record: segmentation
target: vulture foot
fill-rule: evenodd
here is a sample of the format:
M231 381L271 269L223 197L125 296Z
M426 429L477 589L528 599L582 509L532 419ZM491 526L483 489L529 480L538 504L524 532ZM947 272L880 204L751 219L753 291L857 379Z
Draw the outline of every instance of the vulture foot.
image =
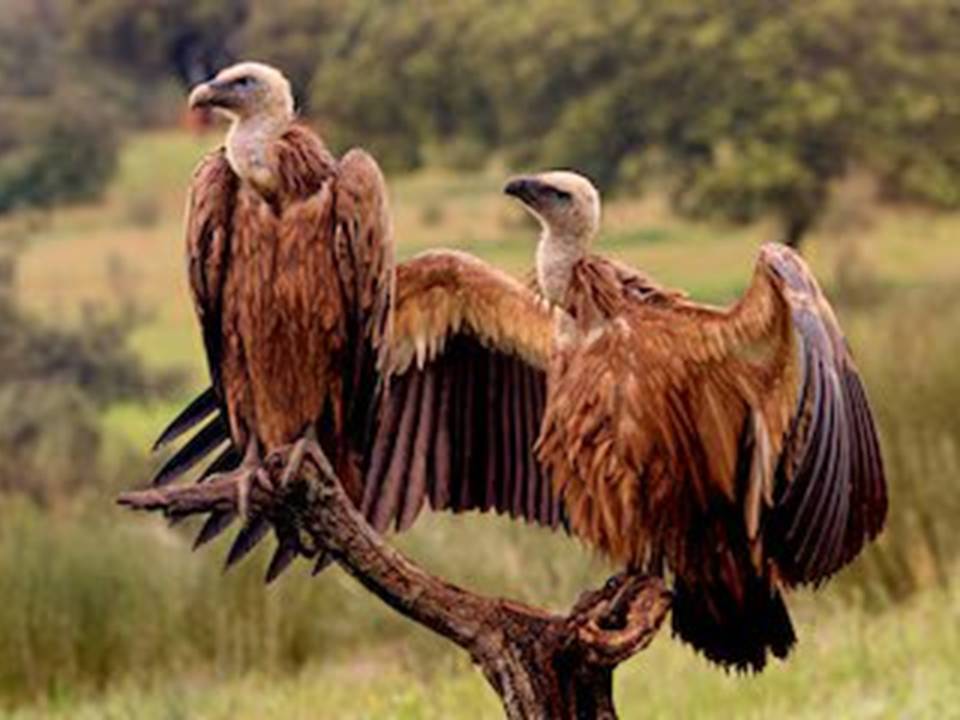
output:
M266 580L269 584L275 579L288 567L297 556L308 558L317 558L313 573L317 574L327 567L332 560L322 547L317 546L309 534L302 533L295 519L282 514L273 518L274 530L277 537L278 547L267 571ZM293 444L277 449L267 458L266 465L270 470L265 475L269 478L277 478L280 467L279 477L271 489L280 493L289 488L296 479L306 461L311 460L320 467L331 468L329 461L318 442L315 431L309 428L304 435Z
M280 476L279 489L287 488L300 472L305 461L310 458L318 467L327 468L332 472L332 465L317 441L316 434L312 429L308 429L304 436L287 448L277 451L276 455L286 456L284 471Z
M267 473L258 460L251 463L244 461L240 466L233 470L215 474L209 480L221 483L232 483L236 489L236 501L237 509L241 518L248 522L254 520L250 515L250 494L254 483L259 483L264 489L270 489L272 485Z

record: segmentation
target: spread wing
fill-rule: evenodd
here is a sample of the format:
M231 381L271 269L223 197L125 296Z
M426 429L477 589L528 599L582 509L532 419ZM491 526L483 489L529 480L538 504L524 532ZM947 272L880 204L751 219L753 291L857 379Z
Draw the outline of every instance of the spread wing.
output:
M402 531L411 525L427 502L434 510L493 510L555 528L562 520L562 510L548 479L534 458L532 448L539 431L545 400L545 369L551 348L552 316L534 293L515 280L479 260L460 252L428 252L398 267L393 341L383 364L386 385L369 457L362 508L372 525L382 532L392 525Z
M566 365L556 373L538 454L561 491L574 531L627 563L656 571L667 565L675 576L674 630L720 663L760 669L769 651L782 658L796 639L778 588L822 581L852 559L883 527L887 506L884 476L875 427L862 384L833 313L802 259L784 246L768 245L762 250L751 287L741 301L728 311L710 308L678 298L628 303L607 321L584 326L581 341L554 360ZM602 288L575 288L587 308L615 294Z
M554 528L564 520L562 507L548 479L532 455L532 447L538 435L545 405L545 369L549 357L553 332L551 315L535 294L519 282L470 256L453 252L429 252L397 266L396 302L390 343L379 348L380 401L378 414L371 419L362 507L368 520L382 532L392 525L406 530L427 502L434 510L495 510ZM193 403L212 417L216 408L205 402L209 389Z
M774 278L775 286L788 303L792 328L798 344L795 362L799 367L798 387L785 398L793 404L789 427L774 471L772 505L767 531L781 572L790 583L816 582L826 578L856 557L866 542L876 537L883 528L888 507L885 477L876 428L862 382L833 311L803 261L785 246L767 245L760 262Z
M622 501L640 512L617 514L615 500L609 513L596 513L597 535L621 536L627 524L635 527L627 553L632 560L665 552L678 573L703 561L699 554L716 549L687 541L723 504L736 508L737 537L746 534L758 567L772 558L782 578L791 584L821 581L847 563L883 526L887 506L883 471L874 424L860 379L832 310L802 260L788 248L770 244L763 248L751 287L741 302L727 311L678 300L657 306L638 302L568 357L569 366L553 392L547 428L576 423L576 446L561 447L556 443L575 434L546 432L540 457L558 472L561 486L575 488L569 473L607 467L600 457L617 447L630 471L620 484L639 484L638 494ZM603 486L566 500L571 516L594 511L596 499L607 491Z

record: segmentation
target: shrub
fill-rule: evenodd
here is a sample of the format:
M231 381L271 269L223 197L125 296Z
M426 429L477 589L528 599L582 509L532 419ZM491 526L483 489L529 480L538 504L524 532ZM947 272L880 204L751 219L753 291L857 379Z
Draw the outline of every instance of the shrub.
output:
M93 200L102 194L116 167L119 141L119 130L114 117L94 92L80 89L69 89L43 99L15 99L5 102L5 113L0 122L0 213L27 207L49 207L59 204Z

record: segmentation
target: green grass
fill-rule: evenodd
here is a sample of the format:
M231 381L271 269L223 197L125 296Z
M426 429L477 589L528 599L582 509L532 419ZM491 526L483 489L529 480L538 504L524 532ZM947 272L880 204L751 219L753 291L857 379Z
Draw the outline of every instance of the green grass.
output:
M237 718L306 717L469 718L498 716L495 698L463 657L385 609L336 569L313 581L301 567L266 591L259 581L269 555L266 548L227 576L220 573L225 542L191 555L188 532L120 512L110 501L116 485L93 479L84 502L42 511L21 502L0 505L0 710L16 718ZM617 692L624 717L959 717L960 605L954 593L960 538L953 528L960 509L956 478L960 472L960 364L960 216L870 207L869 224L829 221L811 240L807 255L832 295L861 365L881 426L894 503L883 541L825 593L793 598L801 644L795 657L758 678L726 677L662 634L650 650L619 671ZM85 302L109 308L131 294L153 314L134 339L138 351L158 366L187 368L199 389L206 372L185 281L181 212L191 167L216 138L153 132L133 138L124 153L120 175L103 205L58 212L42 230L24 257L18 287L23 300L39 313L69 321ZM565 609L579 590L602 580L608 568L569 539L487 518L431 518L396 542L429 568L469 587ZM604 209L605 230L598 247L705 301L732 300L749 279L758 243L774 235L770 226L705 225L676 219L658 196L616 199ZM400 257L439 245L467 249L519 274L530 268L536 229L501 192L502 171L461 175L431 170L390 182ZM115 464L137 457L185 396L156 404L114 407L104 419ZM122 482L142 484L146 469L137 463Z
M776 665L757 677L721 674L662 634L646 652L623 667L617 676L616 695L622 718L890 718L935 719L957 717L960 692L955 673L960 664L960 602L955 595L936 592L891 613L870 614L821 602L815 619L812 611L800 616L801 646L789 663ZM168 682L119 688L94 701L68 697L52 700L42 707L14 712L11 719L60 718L93 718L241 720L267 718L319 718L476 719L499 717L497 699L461 656L441 658L427 676L404 668L395 648L336 663L314 663L285 678L259 673L226 680L202 676L180 677Z

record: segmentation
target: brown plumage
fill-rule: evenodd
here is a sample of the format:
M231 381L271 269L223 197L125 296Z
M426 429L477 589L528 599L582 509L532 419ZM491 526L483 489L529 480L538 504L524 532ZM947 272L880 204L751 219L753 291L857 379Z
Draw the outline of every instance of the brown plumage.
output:
M555 528L564 520L559 500L533 455L533 445L539 431L546 395L546 371L551 347L552 326L550 310L534 292L509 276L464 253L441 251L425 253L398 266L394 333L383 371L391 379L379 412L380 421L372 438L362 507L369 521L381 532L393 525L400 531L410 526L427 501L434 510L491 510Z
M536 453L562 498L574 532L626 566L651 571L669 570L675 578L674 630L717 662L742 668L762 669L768 652L783 658L796 640L781 592L794 585L821 582L849 562L882 527L887 507L884 476L876 433L862 384L833 313L803 260L788 248L774 244L763 246L751 285L736 306L718 309L694 303L675 292L665 291L632 270L587 252L599 221L599 199L589 182L568 172L515 180L506 190L521 199L545 227L538 252L541 284L563 312L548 373L549 396Z
M223 408L233 446L244 450L248 469L267 453L297 440L306 432L313 433L340 471L353 495L360 495L359 454L375 390L377 356L386 334L393 279L392 242L384 181L375 161L362 150L353 150L337 161L313 132L294 120L288 84L276 70L252 62L230 68L192 92L191 105L222 109L234 120L225 146L203 159L192 180L187 217L187 247L190 284L203 336L214 391L200 409ZM225 428L219 417L210 424L209 438L158 478L165 482L210 449ZM203 415L196 412L170 431L173 437ZM224 467L239 458L234 450L225 456Z
M493 510L554 528L564 522L561 503L533 454L546 400L546 373L553 330L550 310L536 293L511 277L464 253L440 251L424 253L397 266L390 341L381 357L380 395L363 443L364 492L357 500L365 516L379 531L408 529L424 507L455 512ZM190 466L179 459L184 454L201 458L227 439L227 429L218 414L164 465L165 482L179 476ZM183 411L161 435L158 445L167 444L218 410L212 390L208 390ZM213 516L198 540L204 543L226 528L221 518ZM235 463L237 452L232 445L220 457Z
M698 304L627 267L587 252L601 215L598 194L586 180L570 173L550 173L512 182L507 192L520 198L545 226L536 254L539 289L553 309L486 264L458 253L430 253L398 271L397 311L389 372L393 385L385 403L389 433L376 438L372 470L366 474L365 508L376 527L407 527L427 499L436 507L494 509L552 526L563 520L572 532L625 567L673 576L675 593L673 620L675 632L721 665L759 670L770 653L784 658L796 640L782 592L795 585L820 583L853 559L883 526L887 504L883 469L874 424L858 374L831 309L802 259L783 245L763 246L751 284L740 302L725 310ZM539 387L545 370L547 401L524 403L530 386Z
M599 195L585 179L568 172L514 180L507 188L544 224L536 258L539 295L484 263L461 253L430 252L399 266L392 338L380 369L389 379L367 449L362 508L377 529L409 527L422 508L495 510L553 527L561 524L624 566L674 577L674 631L719 664L761 670L770 653L784 658L796 640L782 592L796 585L820 583L853 559L882 528L887 506L882 460L866 395L832 310L802 259L784 246L764 245L750 286L740 302L725 310L698 304L631 269L588 252L600 220Z

